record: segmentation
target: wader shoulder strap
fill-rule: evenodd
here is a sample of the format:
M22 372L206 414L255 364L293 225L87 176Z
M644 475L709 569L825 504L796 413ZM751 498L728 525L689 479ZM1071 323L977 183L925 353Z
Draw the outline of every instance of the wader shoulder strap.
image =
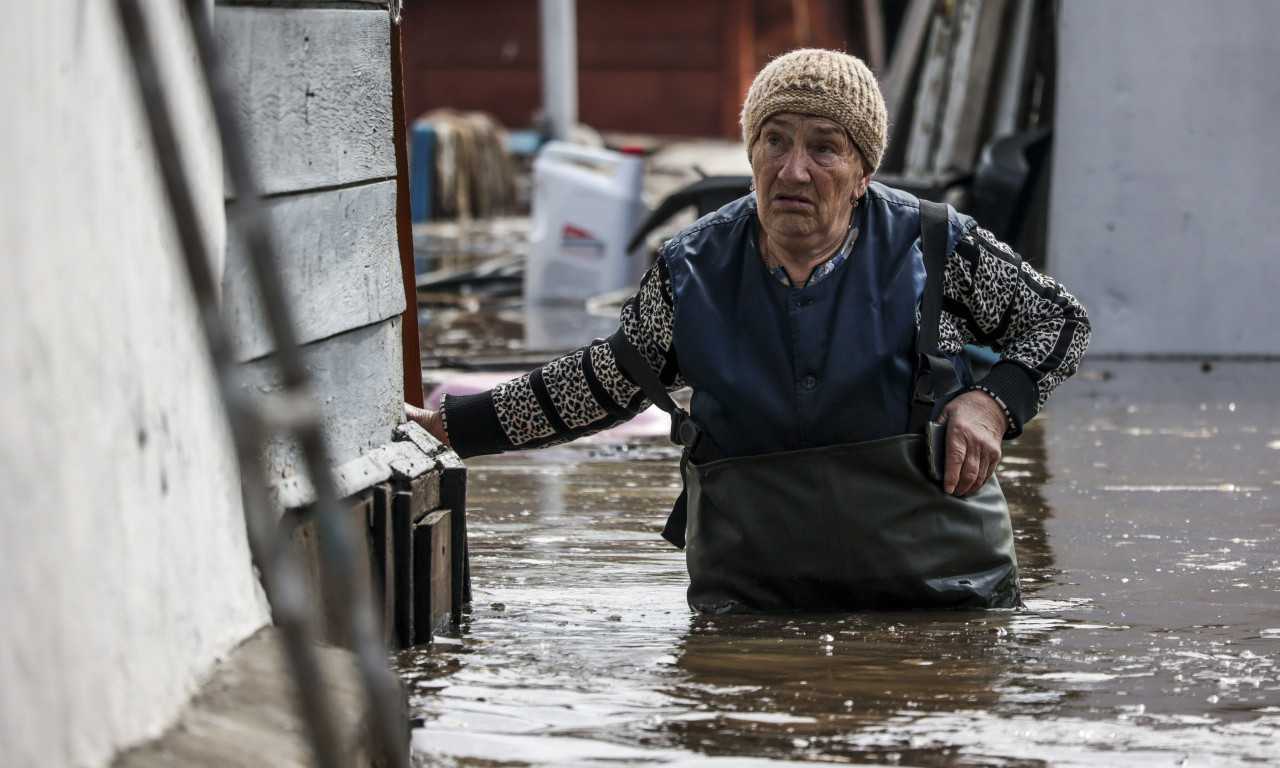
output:
M933 412L939 392L945 393L954 388L957 378L953 364L938 352L940 320L947 252L949 223L947 205L921 200L920 205L920 221L922 254L926 273L926 280L921 300L920 325L917 342L917 369L909 427L909 433L922 433Z
M620 328L606 340L620 368L630 376L648 399L671 416L672 422L670 437L673 443L682 446L693 460L699 463L723 458L723 451L713 442L700 425L693 421L685 410L676 404L648 363Z
M683 479L686 463L691 459L698 464L723 458L723 452L697 422L692 419L687 412L676 404L646 360L619 328L607 341L619 367L630 376L647 398L671 416L670 438L674 444L682 446L681 473ZM682 550L686 544L687 510L687 492L682 490L674 505L662 532L663 538Z
M920 222L923 260L926 272L926 281L921 302L921 322L917 348L919 353L925 355L936 355L939 341L939 329L949 226L946 205L922 200L920 204Z

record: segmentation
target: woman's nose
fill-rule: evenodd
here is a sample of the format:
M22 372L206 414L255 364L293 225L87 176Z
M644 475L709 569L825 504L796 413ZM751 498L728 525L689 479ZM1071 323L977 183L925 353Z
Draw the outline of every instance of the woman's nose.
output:
M796 182L807 182L809 178L808 157L799 147L792 149L784 159L784 163L780 173L784 180Z

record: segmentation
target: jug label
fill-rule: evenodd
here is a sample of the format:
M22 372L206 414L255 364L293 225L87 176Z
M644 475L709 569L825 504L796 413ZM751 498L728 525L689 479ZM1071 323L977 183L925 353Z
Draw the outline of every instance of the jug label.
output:
M606 244L588 231L566 223L562 229L561 244L561 249L564 254L582 259L599 259L603 257Z

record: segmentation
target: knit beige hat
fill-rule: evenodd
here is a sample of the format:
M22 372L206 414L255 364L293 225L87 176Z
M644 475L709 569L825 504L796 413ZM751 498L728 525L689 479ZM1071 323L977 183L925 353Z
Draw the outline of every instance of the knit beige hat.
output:
M883 97L876 78L860 59L842 52L819 49L798 49L774 59L759 72L749 90L741 115L743 138L749 154L765 120L777 113L788 112L820 116L842 125L873 171L879 167L886 143L887 115Z

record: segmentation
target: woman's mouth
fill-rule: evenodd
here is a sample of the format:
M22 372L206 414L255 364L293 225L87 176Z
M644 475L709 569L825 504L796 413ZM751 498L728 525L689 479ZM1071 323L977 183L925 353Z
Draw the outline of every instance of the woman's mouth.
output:
M773 197L774 205L783 209L793 209L797 210L810 208L814 205L808 198L800 195L782 194L778 194Z

